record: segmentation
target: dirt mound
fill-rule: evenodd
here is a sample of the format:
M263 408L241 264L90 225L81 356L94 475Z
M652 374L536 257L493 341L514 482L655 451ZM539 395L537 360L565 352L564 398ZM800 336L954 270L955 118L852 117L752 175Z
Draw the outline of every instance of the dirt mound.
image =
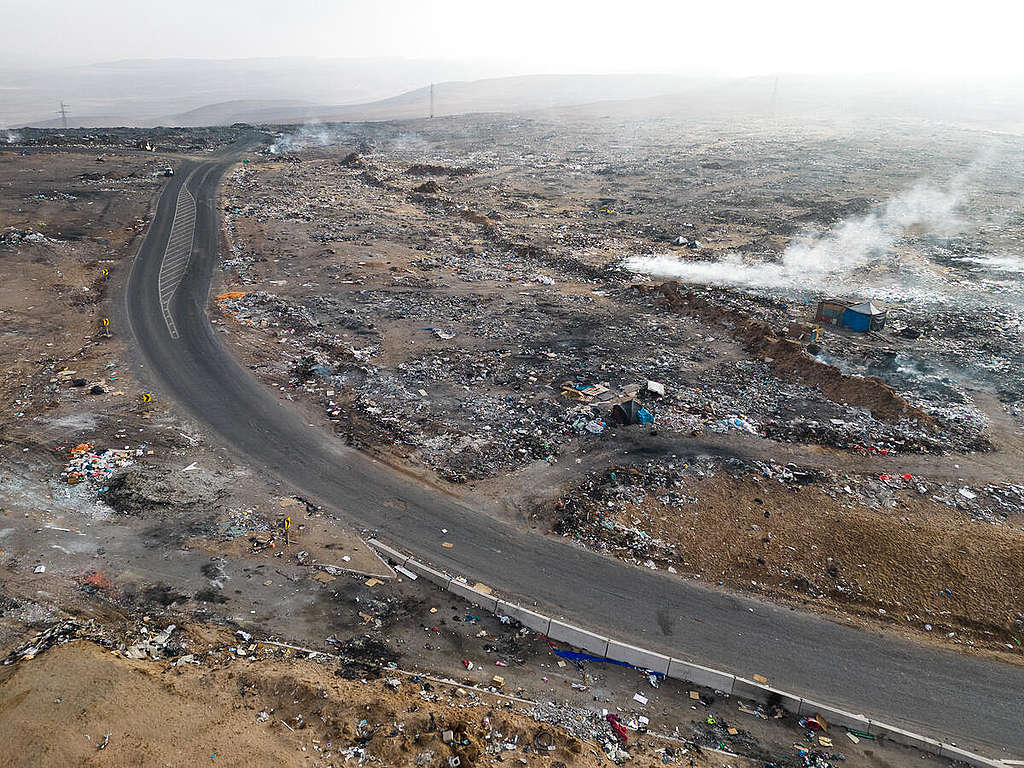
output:
M469 209L459 211L459 216L465 220L475 224L489 226L494 224L493 220L486 215L470 209Z
M350 168L363 168L365 165L359 153L355 152L350 152L341 162L342 166Z
M223 494L224 488L210 481L207 475L172 473L146 467L131 467L112 476L107 484L107 489L102 495L102 499L119 513L130 515L142 515L156 509L166 509L179 505L193 505L213 502Z
M879 420L892 423L905 419L915 419L923 425L932 426L935 420L922 410L912 405L881 379L876 377L856 377L843 374L840 369L813 358L799 341L778 334L766 323L752 319L741 311L720 306L695 291L682 291L679 282L669 281L658 286L665 306L692 316L696 316L729 328L732 335L743 343L748 352L770 364L780 378L797 381L816 388L833 401L867 409Z
M329 666L292 658L292 653L259 649L242 661L218 651L203 652L201 643L173 666L163 661L125 659L94 643L78 640L48 651L45 661L28 661L2 668L0 679L0 740L5 745L3 765L210 765L227 766L280 765L315 765L371 764L405 768L419 766L484 765L496 754L517 765L577 767L594 764L593 753L575 736L555 726L536 722L524 707L514 707L506 700L466 696L463 691L400 675L376 682L342 680L330 673ZM649 768L663 763L657 744L638 741L630 748L636 768ZM700 756L697 765L711 767L725 763ZM733 757L729 764L745 766L753 764Z
M369 186L377 188L386 188L387 186L379 177L368 171L364 171L358 175L358 179Z
M405 173L409 175L424 176L440 176L459 177L472 175L478 173L477 169L466 167L452 167L439 165L425 164L415 164L407 169Z
M439 194L442 190L441 186L434 180L429 180L414 188L415 192L427 194Z

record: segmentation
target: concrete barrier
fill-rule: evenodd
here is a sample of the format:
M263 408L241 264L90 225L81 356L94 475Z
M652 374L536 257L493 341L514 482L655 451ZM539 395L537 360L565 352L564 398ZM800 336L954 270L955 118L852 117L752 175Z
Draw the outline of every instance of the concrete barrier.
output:
M863 715L851 713L814 701L803 699L797 714L801 717L807 716L822 715L830 726L837 725L871 733L871 722Z
M945 743L940 743L939 755L945 758L962 761L979 768L1006 768L1006 764L1000 761L984 757Z
M878 738L888 740L906 746L912 747L939 754L941 743L936 740L906 731L897 727L872 721L871 726L867 731Z
M732 693L735 676L699 665L672 658L667 676L671 678L689 682L699 686L704 686L730 694Z
M609 642L608 638L597 635L565 623L551 619L547 635L552 640L563 642L597 656L607 656Z
M548 635L551 618L517 605L500 600L498 600L496 606L496 613L507 615L533 630Z
M390 559L394 562L400 565L404 565L411 557L406 555L391 547L375 539L368 539L367 543L381 554Z
M492 613L496 612L497 602L496 598L475 589L467 583L455 579L451 579L447 585L447 589L451 592L471 602Z
M447 589L450 581L452 581L451 577L441 571L425 565L411 558L406 562L404 567L415 573L419 576L443 588Z
M648 669L667 676L671 659L666 655L656 653L631 645L612 640L608 644L607 656L612 659L625 662L644 669Z
M763 703L777 703L788 712L795 714L799 714L803 700L797 696L748 679L736 676L733 687L732 695L751 699Z

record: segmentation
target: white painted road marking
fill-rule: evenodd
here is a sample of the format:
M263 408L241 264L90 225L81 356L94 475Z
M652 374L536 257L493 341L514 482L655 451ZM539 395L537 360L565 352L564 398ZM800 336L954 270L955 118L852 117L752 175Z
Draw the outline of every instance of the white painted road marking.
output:
M188 189L188 184L195 171L185 180L179 192L173 221L159 272L158 283L158 293L161 308L170 336L175 339L179 337L170 309L170 303L187 269L194 243L194 238L196 215L196 205L194 197Z

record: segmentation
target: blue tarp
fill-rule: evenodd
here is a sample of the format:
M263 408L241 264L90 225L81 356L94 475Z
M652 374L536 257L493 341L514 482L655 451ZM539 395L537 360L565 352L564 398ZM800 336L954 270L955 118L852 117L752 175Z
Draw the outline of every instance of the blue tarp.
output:
M642 668L635 665L605 657L601 657L575 651L558 649L552 649L557 656L574 661L586 661L613 664L633 669L638 669L650 674L654 674L660 678L664 678L664 674Z
M842 324L846 327L856 331L867 332L870 328L871 316L867 314L863 314L850 308L846 308L842 317Z

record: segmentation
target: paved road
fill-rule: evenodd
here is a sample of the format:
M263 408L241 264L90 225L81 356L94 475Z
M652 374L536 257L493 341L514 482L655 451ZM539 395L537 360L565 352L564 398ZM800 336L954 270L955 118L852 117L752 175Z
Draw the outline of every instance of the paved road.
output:
M210 278L219 258L220 230L215 204L217 183L230 164L225 160L186 164L165 188L150 229L125 286L125 310L146 375L161 395L175 400L256 466L263 466L305 494L320 500L347 520L379 530L382 539L430 561L538 603L542 610L603 634L745 676L764 673L775 686L994 756L1024 758L1024 668L926 648L888 636L854 630L809 614L765 604L660 573L632 568L555 538L541 537L467 508L449 496L423 486L349 448L323 430L311 427L245 370L219 342L206 316ZM195 202L194 241L187 268L165 308L160 295L160 275L169 236L182 230L173 223L185 179Z

